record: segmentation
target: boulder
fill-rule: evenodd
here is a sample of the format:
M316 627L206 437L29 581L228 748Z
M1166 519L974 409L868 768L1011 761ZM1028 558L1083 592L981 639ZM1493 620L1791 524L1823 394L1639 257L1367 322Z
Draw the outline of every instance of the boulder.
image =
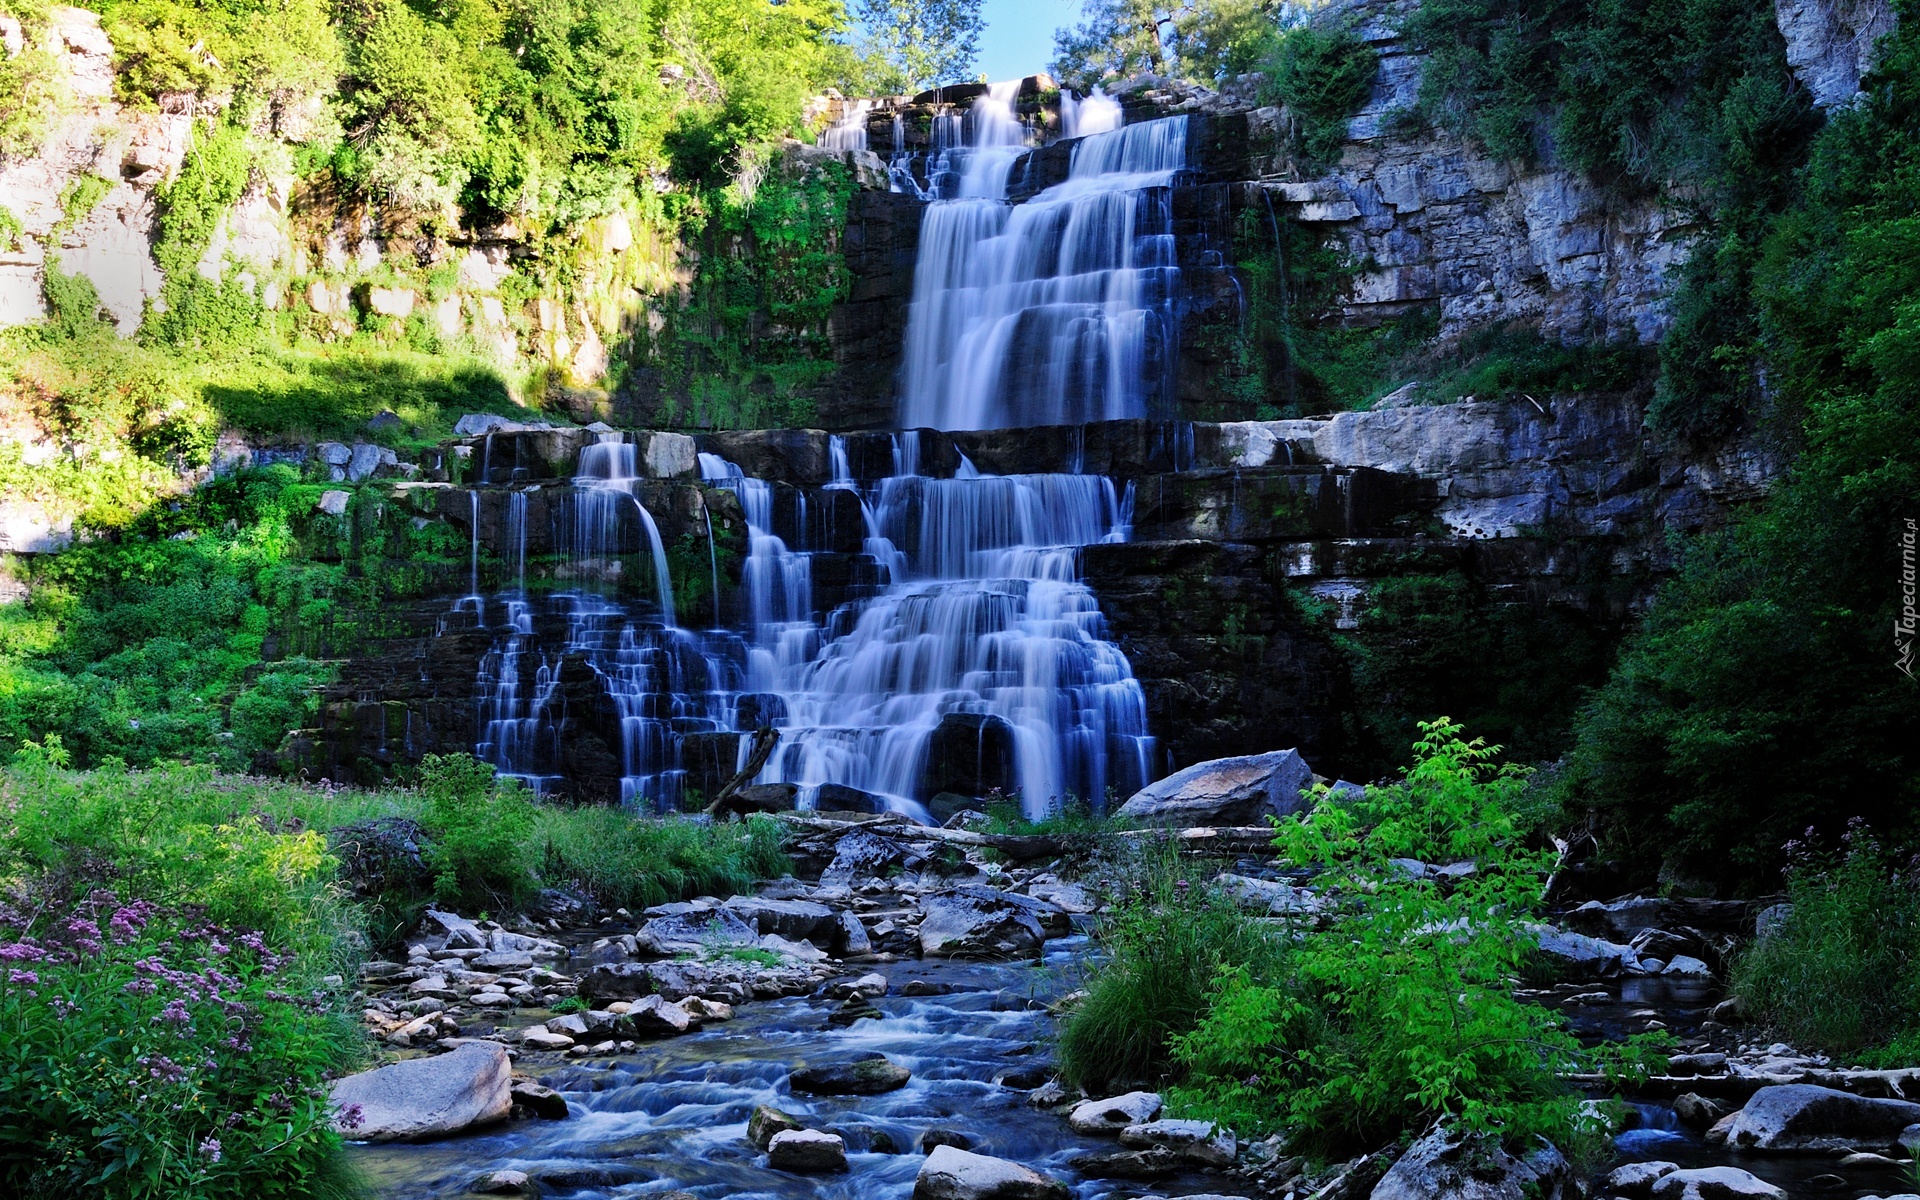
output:
M1545 1144L1521 1158L1511 1154L1496 1141L1471 1138L1442 1126L1415 1141L1372 1190L1372 1200L1560 1200L1575 1194L1571 1168L1557 1149Z
M747 813L773 813L794 811L797 806L798 786L788 783L765 783L745 786L736 791L730 801L730 806L735 810Z
M746 921L733 909L716 908L700 912L654 917L644 922L634 935L636 944L642 952L661 957L673 957L684 954L698 955L711 950L732 946L753 946L761 935L759 929Z
M1116 1136L1130 1126L1141 1125L1154 1121L1162 1107L1162 1097L1157 1093L1137 1091L1113 1097L1086 1101L1075 1107L1069 1117L1069 1124L1075 1133L1092 1136Z
M1615 978L1624 972L1639 969L1641 962L1632 947L1541 924L1527 926L1535 934L1540 952L1558 961L1568 977L1579 979L1604 979Z
M1565 915L1565 923L1574 930L1595 937L1613 940L1626 941L1645 930L1658 928L1668 921L1673 907L1663 899L1647 897L1629 897L1606 903L1587 901Z
M1785 1200L1786 1192L1744 1170L1729 1166L1712 1167L1673 1171L1663 1175L1653 1183L1650 1193L1654 1200Z
M1726 1138L1729 1147L1776 1153L1838 1154L1856 1150L1884 1151L1897 1146L1903 1129L1920 1121L1920 1104L1902 1100L1869 1098L1814 1085L1794 1084L1764 1087L1756 1091L1727 1127Z
M1063 1183L1022 1165L998 1158L977 1154L948 1145L940 1145L928 1155L917 1175L912 1200L1066 1200L1072 1193Z
M1630 1162L1617 1168L1605 1177L1605 1188L1609 1194L1637 1199L1647 1196L1656 1182L1661 1178L1679 1169L1676 1163L1665 1161Z
M1105 1179L1149 1179L1173 1174L1181 1168L1181 1160L1167 1147L1155 1146L1150 1148L1078 1155L1069 1164L1084 1177Z
M576 1042L572 1036L536 1027L525 1032L521 1038L521 1045L531 1050L559 1052L571 1048Z
M957 1130L937 1127L927 1130L918 1141L918 1147L923 1154L930 1154L935 1149L941 1146L949 1146L963 1150L970 1149L974 1141L967 1135Z
M756 928L761 935L775 934L788 939L812 941L830 945L839 929L838 914L828 906L810 901L771 899L736 895L725 903L725 908Z
M821 876L820 883L823 887L849 887L863 879L882 875L891 867L905 863L906 849L898 843L864 830L856 830L840 838L836 844L834 857Z
M617 1001L638 999L654 991L647 964L632 963L597 964L583 976L577 988L580 997L594 1007Z
M755 1108L748 1121L747 1136L750 1143L757 1149L766 1151L773 1137L780 1133L801 1130L804 1126L800 1119L770 1106L762 1105Z
M506 1118L512 1109L510 1062L504 1047L494 1043L468 1042L446 1055L405 1061L343 1078L332 1086L332 1101L341 1131L351 1138L372 1141L418 1140L444 1136Z
M424 929L444 935L447 949L474 949L485 950L489 948L486 934L473 922L456 914L429 909L424 914L422 924Z
M1270 816L1287 816L1304 810L1307 802L1302 792L1313 783L1312 771L1296 749L1254 755L1219 759L1192 765L1140 790L1124 804L1116 815L1142 824L1173 827L1253 825Z
M868 956L872 951L871 939L863 922L850 911L841 911L836 918L837 930L834 941L834 951L842 957Z
M1002 718L986 714L954 712L943 715L927 741L917 795L930 800L942 795L985 797L997 789L1006 794L1019 784L1015 768L1015 735L1012 727ZM947 819L934 811L936 822Z
M1040 901L976 885L968 885L928 895L920 902L925 915L917 932L924 956L1018 958L1037 953L1045 938Z
M351 496L349 492L337 489L330 489L322 493L315 506L318 511L331 516L341 516L346 512Z
M776 1170L807 1174L847 1171L846 1147L844 1139L837 1135L814 1130L800 1129L782 1131L771 1136L768 1146L769 1165Z
M793 1091L824 1095L874 1095L896 1090L904 1086L911 1077L911 1072L876 1051L845 1062L802 1067L791 1074L788 1084Z
M845 812L867 814L877 814L889 811L889 807L885 799L878 795L840 784L829 783L819 785L815 795L813 807L818 812Z
M517 1170L506 1169L492 1172L476 1180L470 1187L471 1192L484 1195L530 1195L536 1190L528 1174Z
M1703 1131L1710 1128L1729 1115L1721 1102L1690 1092L1676 1096L1673 1105L1676 1115L1682 1125L1697 1131Z
M1232 1166L1238 1151L1237 1139L1233 1133L1210 1121L1164 1119L1129 1125L1120 1132L1121 1145L1139 1149L1163 1147L1182 1159L1210 1167L1223 1168Z

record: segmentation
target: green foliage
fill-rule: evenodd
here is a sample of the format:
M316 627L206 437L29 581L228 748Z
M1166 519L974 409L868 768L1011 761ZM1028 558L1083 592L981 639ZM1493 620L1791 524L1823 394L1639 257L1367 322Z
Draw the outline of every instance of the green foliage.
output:
M1790 911L1783 922L1747 950L1735 965L1730 986L1753 1019L1797 1046L1837 1055L1857 1055L1885 1066L1901 1065L1894 1057L1913 1046L1890 1047L1920 1032L1920 891L1916 891L1911 862L1900 865L1859 822L1845 834L1845 850L1840 856L1822 856L1805 844L1797 845L1787 877ZM1871 1053L1875 1047L1895 1048L1895 1055Z
M779 162L765 165L757 187L735 186L703 192L684 223L699 253L689 298L660 334L635 347L637 360L658 371L664 401L662 419L668 423L719 428L804 426L813 419L813 402L804 390L833 369L827 327L833 305L847 296L852 281L839 242L852 185L847 169L833 162L806 171Z
M250 176L252 160L244 128L228 123L196 142L177 177L161 195L160 233L153 254L164 275L163 292L142 326L143 339L154 345L219 350L247 346L259 340L262 308L230 272L218 283L203 276L198 269L223 214L241 196Z
M472 908L501 909L530 899L533 858L531 839L537 820L535 807L519 780L495 777L492 767L465 754L427 755L422 761L420 790L426 799L425 825L433 841L426 855L435 875L435 897L445 904L464 904Z
M1664 1043L1641 1037L1622 1047L1585 1048L1550 1011L1515 999L1509 990L1533 943L1524 919L1541 901L1550 855L1527 848L1518 803L1526 773L1494 762L1498 748L1462 738L1462 727L1442 718L1422 725L1414 763L1399 784L1371 789L1357 802L1322 789L1311 812L1280 826L1278 844L1286 862L1318 870L1330 920L1295 922L1282 973L1229 968L1202 1023L1175 1041L1176 1058L1187 1077L1169 1096L1176 1111L1229 1124L1245 1135L1283 1129L1291 1145L1321 1157L1340 1157L1422 1129L1440 1117L1460 1128L1523 1142L1538 1134L1572 1149L1597 1135L1580 1113L1583 1097L1559 1081L1557 1072L1574 1069L1645 1070ZM1472 863L1472 873L1446 881L1408 875L1394 859Z
M0 206L0 252L10 252L22 248L25 234L23 225L12 211L4 206Z
M115 186L115 181L90 173L75 176L62 190L60 196L61 217L56 221L49 235L49 242L58 245L64 233L70 231L84 221Z
M1098 941L1106 960L1086 983L1087 995L1065 1015L1059 1028L1058 1057L1064 1077L1096 1094L1108 1094L1132 1083L1154 1083L1170 1068L1170 1046L1204 1018L1221 971L1254 967L1266 978L1274 972L1283 950L1273 936L1209 883L1210 873L1182 860L1173 846L1149 844L1125 872L1113 911L1100 925Z
M48 45L44 29L45 13L23 14L29 18L22 22L30 44L16 56L0 55L0 160L34 153L67 103L66 89L61 86L61 68L55 47Z
M1297 149L1304 172L1317 175L1336 163L1348 121L1368 97L1378 66L1376 53L1347 28L1300 24L1273 35L1263 65L1267 101L1285 105L1296 118Z
M359 1058L362 1035L349 1013L350 992L327 979L355 973L356 916L331 898L332 862L318 833L271 830L227 785L201 768L67 772L57 738L0 772L0 858L13 889L0 912L0 955L8 967L0 993L0 1175L11 1191L62 1197L320 1197L351 1194L327 1100L326 1080Z
M1353 630L1333 632L1332 640L1345 658L1353 686L1343 759L1358 778L1379 778L1404 765L1406 748L1416 740L1420 715L1438 710L1461 713L1463 723L1492 732L1519 760L1537 762L1557 758L1568 746L1585 690L1604 683L1621 635L1573 611L1502 601L1458 569L1391 576L1370 584Z
M1211 82L1250 71L1258 64L1282 16L1282 6L1262 0L1189 0L1183 3L1165 3L1160 0L1090 0L1082 6L1083 23L1077 27L1056 29L1052 74L1065 85L1084 92L1102 82L1148 72Z
M91 279L81 274L68 274L51 264L43 270L42 292L47 308L50 331L55 337L70 341L91 340L93 336L106 333L105 323L101 320L102 308L97 290Z
M856 0L852 11L867 36L863 48L886 64L899 83L889 91L913 93L944 83L962 82L967 79L978 52L978 42L985 25L980 12L982 0Z
M756 880L785 874L790 864L780 849L780 831L771 819L756 817L737 825L705 825L682 819L645 820L618 809L542 807L533 841L543 848L542 876L552 882L578 884L605 905L635 909L701 895L724 895L747 891Z
M1885 42L1864 102L1836 113L1815 144L1802 200L1773 223L1758 261L1753 291L1778 406L1798 415L1800 456L1766 501L1728 531L1693 546L1582 721L1566 784L1566 803L1604 818L1614 854L1648 871L1663 860L1684 877L1768 890L1784 843L1811 826L1831 838L1856 814L1892 839L1911 837L1920 784L1910 737L1915 685L1895 664L1903 524L1920 489L1920 415L1911 388L1920 354L1920 248L1909 198L1920 177L1920 38L1909 21Z

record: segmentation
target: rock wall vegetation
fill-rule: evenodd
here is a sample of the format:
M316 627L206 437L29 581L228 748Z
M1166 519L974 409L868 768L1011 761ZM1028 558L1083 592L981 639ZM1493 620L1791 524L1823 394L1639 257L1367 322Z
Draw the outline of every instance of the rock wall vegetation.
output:
M1532 758L1578 747L1562 778L1568 803L1636 831L1621 850L1725 862L1719 807L1762 804L1744 733L1746 719L1796 732L1762 743L1784 763L1821 760L1864 797L1911 796L1911 769L1886 740L1897 680L1859 687L1839 664L1876 679L1863 630L1889 620L1893 504L1859 502L1789 521L1781 498L1718 534L1789 463L1790 496L1816 453L1829 453L1829 493L1898 495L1900 404L1862 400L1897 375L1900 284L1898 238L1839 222L1829 205L1861 195L1863 126L1895 167L1909 136L1897 82L1866 46L1892 16L1717 0L1635 15L1599 5L1433 0L1331 9L1310 26L1197 29L1147 61L1107 44L1105 64L1147 74L1111 85L1131 116L1192 113L1197 173L1173 195L1184 288L1178 417L1222 422L1224 483L1181 481L1178 503L1239 513L1212 526L1147 506L1145 528L1198 530L1089 554L1088 570L1155 698L1174 761L1255 748L1277 713L1297 740L1364 777L1389 768L1417 717L1451 710ZM9 304L41 323L9 332L6 546L38 552L121 527L95 557L102 580L204 572L184 548L142 549L174 566L119 563L116 548L164 526L209 547L255 538L306 564L310 503L288 478L244 484L300 497L279 518L203 528L199 501L167 500L214 467L271 461L270 445L330 436L395 448L426 472L454 414L544 404L554 420L685 427L885 424L918 220L918 202L882 188L876 161L776 141L845 110L805 106L811 87L858 82L828 9L784 5L746 38L704 4L621 41L619 14L586 8L553 25L494 14L289 14L284 28L196 9L23 12L11 18L6 173ZM1260 443L1335 469L1385 468L1412 496L1377 526L1312 536L1239 504ZM1833 645L1796 636L1799 677L1832 681L1821 703L1746 686L1757 630L1705 632L1706 595L1743 597L1796 631L1844 628ZM10 607L16 670L53 680L74 611L113 602L49 564L32 605ZM1753 565L1797 554L1712 551L1769 529L1782 547L1832 537L1844 619L1809 622L1810 587ZM389 558L450 579L460 528L371 492L346 510L431 542ZM242 650L199 685L116 692L202 706L206 736L228 735L240 683L276 675ZM269 592L249 565L232 627L284 649L286 624L345 593ZM1809 301L1791 263L1823 243L1815 228L1850 246L1827 273L1862 290ZM1677 656L1724 672L1681 681L1658 636L1725 637L1741 652ZM910 144L960 90L894 102ZM1769 869L1780 821L1740 832L1740 871ZM1065 172L1067 146L1036 150L1015 174L1032 190ZM1197 566L1204 584L1176 627L1150 615ZM1305 416L1371 406L1376 424L1284 430ZM89 670L107 680L146 634L95 647ZM1616 671L1614 650L1676 567L1674 582ZM1864 446L1894 465L1857 483L1845 456ZM1055 75L1082 84L1091 51L1066 46ZM1833 107L1859 71L1883 89ZM1051 122L1051 95L1035 80L1029 114ZM1822 815L1811 781L1791 820ZM341 578L381 580L342 555ZM1705 539L1676 555L1672 532Z

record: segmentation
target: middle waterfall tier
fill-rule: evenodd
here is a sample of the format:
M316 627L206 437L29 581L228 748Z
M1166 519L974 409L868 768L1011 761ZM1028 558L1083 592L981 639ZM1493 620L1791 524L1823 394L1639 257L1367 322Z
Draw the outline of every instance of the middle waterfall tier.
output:
M861 485L847 475L845 449L834 439L832 480L812 490L764 482L711 453L698 456L703 487L635 479L634 447L609 434L583 450L575 478L530 510L521 491L508 504L517 542L502 554L502 593L460 602L494 638L477 681L479 756L540 790L562 790L581 773L617 774L623 801L669 811L703 798L744 763L752 729L771 724L781 738L759 781L798 785L800 802L893 808L925 819L936 796L944 806L1017 791L1034 814L1058 799L1121 800L1150 779L1153 759L1144 695L1077 572L1080 547L1128 538L1132 493L1101 476L1060 474L989 476L965 467L951 479L915 475L912 435L900 435L897 474ZM526 584L526 528L547 521L553 591ZM740 586L722 605L721 563ZM729 628L682 626L725 612Z

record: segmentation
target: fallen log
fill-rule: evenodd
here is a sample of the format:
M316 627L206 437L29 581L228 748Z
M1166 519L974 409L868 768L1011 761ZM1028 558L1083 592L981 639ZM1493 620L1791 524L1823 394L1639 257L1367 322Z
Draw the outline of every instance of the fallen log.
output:
M725 784L705 811L708 815L716 817L723 816L737 806L733 802L737 792L760 773L779 742L778 729L763 725L755 730L747 763L734 777Z

